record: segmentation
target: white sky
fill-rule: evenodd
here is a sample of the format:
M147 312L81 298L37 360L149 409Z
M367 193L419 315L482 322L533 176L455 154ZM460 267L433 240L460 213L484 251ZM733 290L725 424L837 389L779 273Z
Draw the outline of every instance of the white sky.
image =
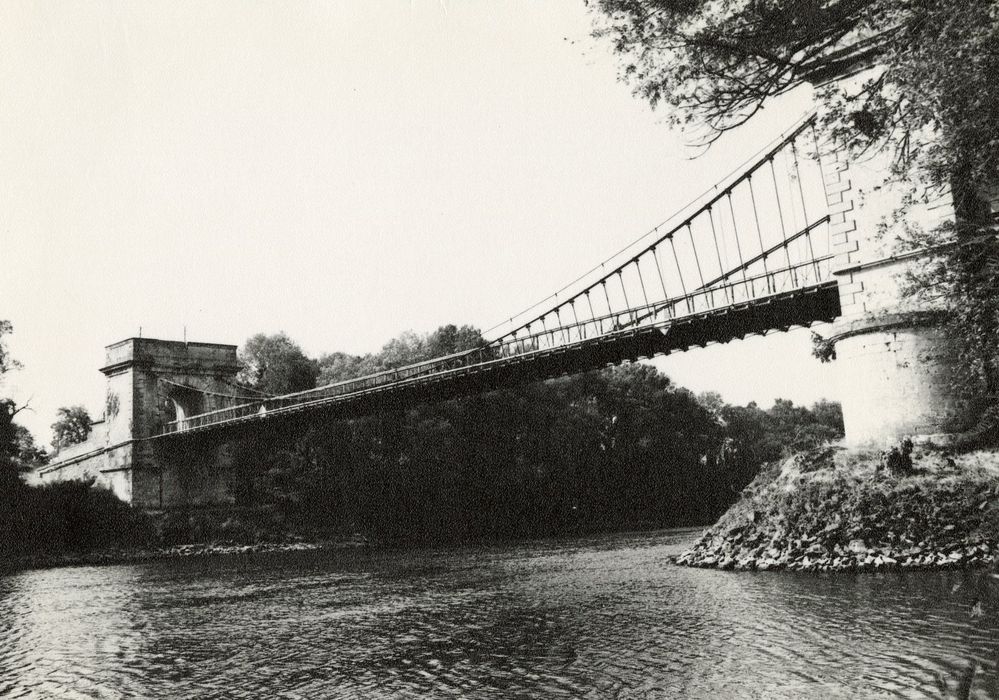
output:
M309 353L374 351L402 330L428 331L448 322L489 327L556 289L688 203L807 110L808 95L794 94L700 158L616 77L616 63L607 46L589 38L590 20L581 2L265 2L6 2L0 4L0 315L15 323L10 348L26 367L0 387L36 409L22 420L46 443L57 406L83 403L97 418L103 406L103 346L133 335L179 339L186 324L189 340L241 344L251 333L285 331ZM799 330L661 358L655 363L683 386L717 390L730 402L770 404L777 396L807 403L835 395L830 369L809 357L809 332Z

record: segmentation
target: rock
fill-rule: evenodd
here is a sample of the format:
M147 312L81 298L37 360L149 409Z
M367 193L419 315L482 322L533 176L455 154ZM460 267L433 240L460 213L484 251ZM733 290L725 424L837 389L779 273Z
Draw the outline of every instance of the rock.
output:
M878 471L885 470L890 474L900 475L911 474L913 467L911 456L913 445L912 441L906 438L898 446L893 446L882 453L881 460Z
M836 531L842 527L841 521L837 519L824 527L821 532L826 535L830 534Z

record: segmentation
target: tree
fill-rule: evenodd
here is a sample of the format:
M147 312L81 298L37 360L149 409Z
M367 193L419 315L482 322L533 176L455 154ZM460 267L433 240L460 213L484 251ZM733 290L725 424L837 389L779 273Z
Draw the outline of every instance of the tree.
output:
M282 331L273 335L257 334L248 339L240 352L239 357L242 368L238 376L239 381L256 390L267 394L278 395L310 389L316 386L316 380L319 373L318 363L306 356L302 349Z
M854 152L885 151L893 156L891 178L910 187L908 197L894 217L892 232L914 249L936 246L942 264L924 267L912 276L912 292L947 304L949 333L960 339L962 364L974 384L984 380L987 394L999 395L999 242L996 238L994 216L982 192L999 181L999 41L999 4L960 0L614 0L586 0L594 13L596 36L610 40L621 61L621 76L643 100L670 107L672 124L706 126L708 142L751 118L771 98L807 82L822 86L816 92L822 126L841 146ZM958 220L930 231L913 230L904 224L909 206L951 189ZM831 80L865 65L872 69L856 81L837 83Z
M14 438L15 454L19 470L26 471L47 463L49 457L44 447L37 444L31 432L23 426L15 424L14 429Z
M25 406L18 407L12 399L0 398L0 472L6 474L25 471L45 461L47 457L44 450L36 445L33 437L27 429L13 422L16 416ZM20 367L20 363L12 358L6 345L4 337L13 331L12 324L6 320L0 320L0 382L6 373Z
M724 437L718 461L728 471L732 488L736 490L741 489L755 477L762 464L779 460L792 454L812 449L843 437L844 433L841 407L838 403L822 400L813 404L811 409L794 405L790 400L776 399L771 409L762 409L754 402L741 406L722 404L717 413Z
M720 393L713 391L706 391L698 394L697 399L698 403L714 417L719 420L722 410L726 405Z
M88 439L92 426L92 420L87 410L82 406L61 407L57 411L57 420L52 425L53 434L52 445L56 450L60 450L71 445L82 443Z
M374 361L371 355L358 356L338 351L322 355L318 361L318 372L317 385L323 386L348 380L374 372Z
M17 411L16 404L8 399L0 399L0 467L6 468L14 466L18 450L18 426L13 421Z
M12 459L16 451L15 443L16 437L15 426L13 419L17 411L16 403L8 399L0 399L0 467L4 472L12 463ZM12 326L9 321L0 319L0 381L4 375L16 366L7 349L4 336L12 332Z
M832 86L818 95L840 137L851 143L892 144L903 166L916 160L934 172L940 182L949 182L958 165L971 168L969 175L980 181L996 172L999 161L999 143L995 137L999 123L999 88L993 78L999 68L997 9L994 3L950 0L760 0L586 0L594 12L596 36L609 39L622 61L621 77L654 106L661 103L673 108L669 118L675 124L700 123L716 136L747 121L769 100L805 82L823 82L859 65L876 61L879 69L851 95Z
M838 433L840 437L844 434L844 423L841 403L822 399L812 405L810 411L816 423Z
M7 320L0 319L0 378L9 371L19 368L20 364L16 360L12 358L4 340L4 336L10 334L13 329L11 322Z
M384 345L378 356L378 364L384 369L391 369L401 367L431 358L427 346L427 335L420 335L410 330L404 332Z
M343 381L385 370L404 366L482 346L484 342L480 331L474 326L447 324L428 334L419 334L408 330L386 343L378 353L361 356L338 352L324 354L318 361L318 385L325 385Z
M484 340L479 329L469 325L457 326L453 324L448 324L438 328L437 330L430 334L426 341L427 355L432 358L453 354L484 345Z

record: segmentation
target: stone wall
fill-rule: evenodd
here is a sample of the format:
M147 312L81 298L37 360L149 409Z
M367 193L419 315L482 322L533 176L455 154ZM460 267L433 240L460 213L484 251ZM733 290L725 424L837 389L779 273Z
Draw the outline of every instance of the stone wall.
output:
M95 484L110 490L123 501L132 502L133 491L130 467L131 462L132 444L129 442L115 446L100 445L89 451L74 452L72 456L63 451L58 456L56 460L36 472L34 483L48 483L69 480L94 480Z

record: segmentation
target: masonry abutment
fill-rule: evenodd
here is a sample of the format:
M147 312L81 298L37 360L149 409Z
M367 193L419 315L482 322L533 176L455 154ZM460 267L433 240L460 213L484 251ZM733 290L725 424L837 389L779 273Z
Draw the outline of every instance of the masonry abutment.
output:
M152 509L224 501L229 499L224 485L227 449L215 444L187 444L183 447L150 439L160 434L166 423L193 413L215 410L236 404L235 376L239 370L235 346L138 338L131 338L106 347L106 365L100 371L108 378L104 421L98 423L87 442L59 455L55 463L40 473L42 481L89 478L110 489L121 499L134 505Z
M824 155L825 188L830 214L830 235L836 276L840 293L841 316L834 322L831 339L835 344L838 381L844 417L847 444L854 446L881 446L908 436L916 441L948 442L957 434L971 427L977 418L977 396L958 365L959 345L942 330L943 308L920 297L910 288L909 273L933 261L933 252L902 249L887 224L903 202L903 188L886 182L890 166L887 154L879 154L859 162L847 160L849 155L831 147ZM906 223L928 231L956 216L949 192L927 203L907 206Z

